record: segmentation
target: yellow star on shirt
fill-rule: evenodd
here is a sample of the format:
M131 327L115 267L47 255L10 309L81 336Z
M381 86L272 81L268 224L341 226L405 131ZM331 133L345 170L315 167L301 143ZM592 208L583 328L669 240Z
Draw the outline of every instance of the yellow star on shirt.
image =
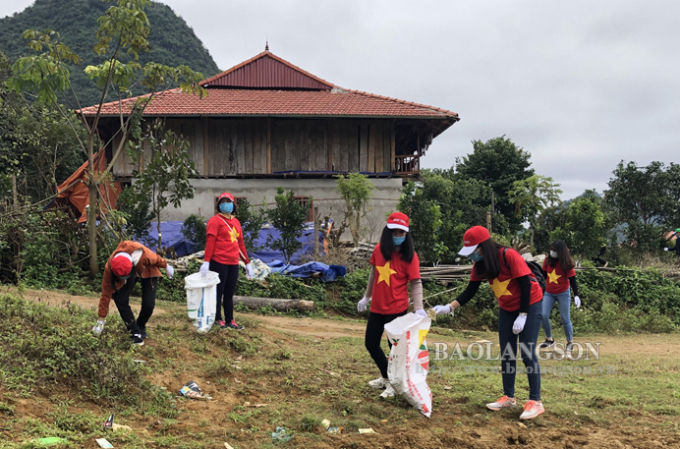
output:
M385 281L388 286L390 286L390 279L391 275L398 273L390 268L390 261L387 261L383 267L376 266L376 270L378 271L379 275L378 283Z
M236 242L240 234L239 234L235 228L231 228L228 232L231 237L231 242Z
M563 276L557 274L555 270L553 268L553 271L549 272L548 273L549 282L558 284L558 279Z
M513 295L507 288L512 279L511 277L505 281L499 281L497 277L490 285L494 293L497 298L508 295Z

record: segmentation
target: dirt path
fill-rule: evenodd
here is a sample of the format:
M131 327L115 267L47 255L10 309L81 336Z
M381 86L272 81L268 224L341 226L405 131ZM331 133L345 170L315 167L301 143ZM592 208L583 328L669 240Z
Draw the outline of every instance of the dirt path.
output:
M314 318L305 317L301 318L286 316L270 316L247 314L249 318L257 320L263 327L290 335L294 335L319 339L351 337L358 338L363 338L365 330L365 323L361 321ZM634 335L619 336L599 335L582 338L576 337L575 342L601 343L604 351L609 354L674 354L677 347L680 343L680 334L645 334L644 342ZM75 304L85 308L97 309L99 297L78 296L56 291L25 289L21 294L25 299L37 302L41 302L51 306L61 306L67 304ZM468 337L461 340L472 341L483 339L496 342L497 336L495 332L474 332ZM460 340L452 337L439 334L435 329L427 339L431 342L449 342ZM18 290L13 287L1 287L0 293L20 294ZM165 314L164 304L160 302L154 310L155 315ZM139 298L133 298L131 306L136 313L140 310ZM118 313L112 300L109 315Z

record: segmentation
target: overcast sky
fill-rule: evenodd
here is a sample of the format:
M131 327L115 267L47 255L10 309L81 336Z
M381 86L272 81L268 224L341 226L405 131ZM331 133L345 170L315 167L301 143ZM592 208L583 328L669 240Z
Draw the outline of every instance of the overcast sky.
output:
M322 78L340 86L437 106L459 113L461 120L436 139L423 162L425 167L449 168L457 158L472 151L471 140L484 140L504 134L530 153L537 173L552 177L563 186L565 200L593 187L602 192L619 160L680 162L680 1L582 0L567 2L536 0L457 1L367 0L322 1L316 0L279 1L167 0L167 4L193 28L220 68L224 70L263 51L267 35L272 52ZM31 0L0 1L0 17L20 11L31 4Z

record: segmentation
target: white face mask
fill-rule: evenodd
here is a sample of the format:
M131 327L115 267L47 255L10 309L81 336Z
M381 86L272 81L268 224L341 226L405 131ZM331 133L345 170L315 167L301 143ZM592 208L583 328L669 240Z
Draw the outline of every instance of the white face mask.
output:
M550 256L553 258L557 259L558 257L558 253L554 251L550 251Z

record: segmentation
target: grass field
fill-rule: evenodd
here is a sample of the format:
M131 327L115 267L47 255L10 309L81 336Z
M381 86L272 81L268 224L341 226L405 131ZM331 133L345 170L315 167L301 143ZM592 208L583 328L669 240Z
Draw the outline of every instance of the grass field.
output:
M23 301L15 299L17 292L0 297L2 367L0 371L0 448L35 447L34 438L57 436L69 441L64 447L96 448L95 438L106 438L117 448L219 448L226 442L236 449L282 447L329 448L493 448L513 446L563 448L680 447L680 359L677 354L679 334L603 335L576 335L576 342L600 343L600 360L567 360L542 362L542 368L552 372L542 375L542 394L547 413L532 421L519 425L520 407L496 413L487 411L483 405L501 395L501 379L494 361L433 361L428 380L433 392L434 412L428 420L401 399L383 400L365 383L379 375L364 347L362 321L245 314L236 316L247 329L237 332L215 329L203 336L193 331L180 304L161 303L149 326L150 337L145 347L130 347L114 307L101 340L87 334L94 321L97 298L68 296L47 292L25 291ZM466 344L483 339L496 342L493 332L458 332L434 327L427 338L430 349L435 343ZM177 396L177 390L193 379L213 401L191 400ZM115 423L131 426L132 431L104 431L101 426L109 413L116 413ZM288 443L273 443L271 434L277 426L284 426L295 435ZM526 376L517 374L517 399L523 402L528 397ZM329 435L320 425L322 418L345 430L339 435ZM372 427L377 434L358 434L358 428ZM69 299L75 304L58 306L62 299Z

